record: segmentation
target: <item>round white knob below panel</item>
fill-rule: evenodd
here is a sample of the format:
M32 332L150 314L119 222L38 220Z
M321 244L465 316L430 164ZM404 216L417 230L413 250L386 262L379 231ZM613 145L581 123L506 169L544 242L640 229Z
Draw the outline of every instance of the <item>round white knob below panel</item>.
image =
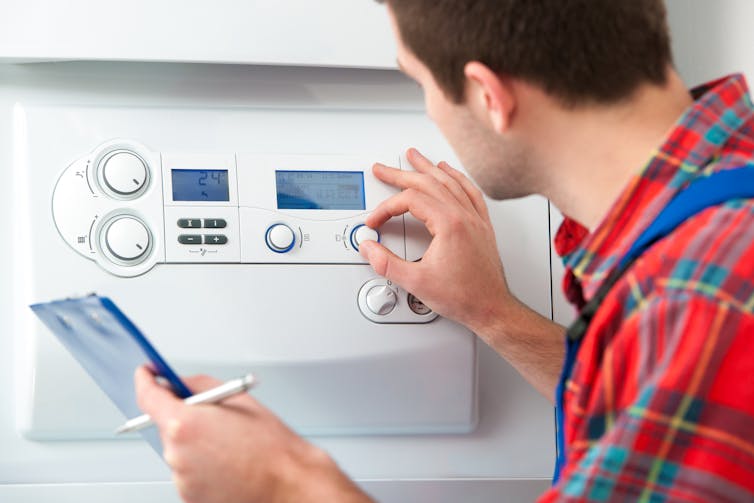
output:
M144 224L136 218L125 216L116 219L106 228L104 242L109 252L115 257L125 262L137 262L144 257L149 249L150 243L150 233Z
M267 230L266 237L266 243L271 250L278 253L285 253L291 250L295 243L295 235L292 229L288 226L284 224L274 224Z
M370 228L363 224L360 224L353 228L351 235L351 243L354 249L358 251L361 243L368 240L372 240L378 242L380 241L380 235L378 231Z
M396 291L389 286L385 285L373 286L366 294L366 303L368 308L375 314L382 316L389 314L395 307L398 299Z
M132 196L142 190L148 181L148 170L142 159L133 153L126 151L118 151L104 159L101 165L102 175L102 179L107 187L116 194L122 196Z

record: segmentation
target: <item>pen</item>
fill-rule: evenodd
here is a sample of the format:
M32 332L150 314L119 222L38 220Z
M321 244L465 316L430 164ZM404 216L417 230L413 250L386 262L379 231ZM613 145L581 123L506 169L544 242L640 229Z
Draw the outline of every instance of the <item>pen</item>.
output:
M231 396L248 390L253 387L256 381L255 377L251 374L244 375L246 376L231 380L217 387L191 396L185 399L184 404L189 405L208 403L217 403ZM153 423L149 415L147 414L130 419L117 429L115 433L119 434L138 431L152 425Z

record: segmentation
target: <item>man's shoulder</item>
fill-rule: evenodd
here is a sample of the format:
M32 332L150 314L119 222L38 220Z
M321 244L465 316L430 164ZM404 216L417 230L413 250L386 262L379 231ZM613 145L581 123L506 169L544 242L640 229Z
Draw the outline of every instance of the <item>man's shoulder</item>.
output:
M712 301L726 302L739 309L754 313L754 198L733 200L705 210L691 217L644 254L632 272L633 280L651 296L672 296L684 292L708 298Z
M733 200L707 209L691 217L643 253L611 290L594 318L590 332L597 331L602 344L611 344L619 337L644 329L651 339L661 332L673 331L672 324L683 321L681 314L690 314L693 318L692 310L714 312L721 306L739 315L739 322L746 318L754 318L754 198ZM639 318L644 325L635 324Z

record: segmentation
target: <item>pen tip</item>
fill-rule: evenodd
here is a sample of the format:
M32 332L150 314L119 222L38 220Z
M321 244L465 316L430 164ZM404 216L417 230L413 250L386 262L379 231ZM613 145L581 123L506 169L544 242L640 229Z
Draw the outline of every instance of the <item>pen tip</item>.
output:
M248 374L244 376L242 381L243 383L246 387L250 387L254 384L256 380L253 374Z

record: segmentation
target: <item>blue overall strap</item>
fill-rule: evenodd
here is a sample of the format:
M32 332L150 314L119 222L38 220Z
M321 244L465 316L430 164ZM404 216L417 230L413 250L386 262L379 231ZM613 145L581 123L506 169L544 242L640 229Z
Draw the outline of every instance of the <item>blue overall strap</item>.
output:
M572 371L581 342L594 316L612 288L623 275L644 252L655 243L669 234L688 219L706 209L737 199L754 199L754 165L749 165L744 167L718 172L706 177L697 179L673 198L635 242L602 284L592 299L584 306L579 315L566 332L566 356L556 391L555 403L556 433L556 452L557 456L553 484L557 482L566 463L564 400L565 387Z

